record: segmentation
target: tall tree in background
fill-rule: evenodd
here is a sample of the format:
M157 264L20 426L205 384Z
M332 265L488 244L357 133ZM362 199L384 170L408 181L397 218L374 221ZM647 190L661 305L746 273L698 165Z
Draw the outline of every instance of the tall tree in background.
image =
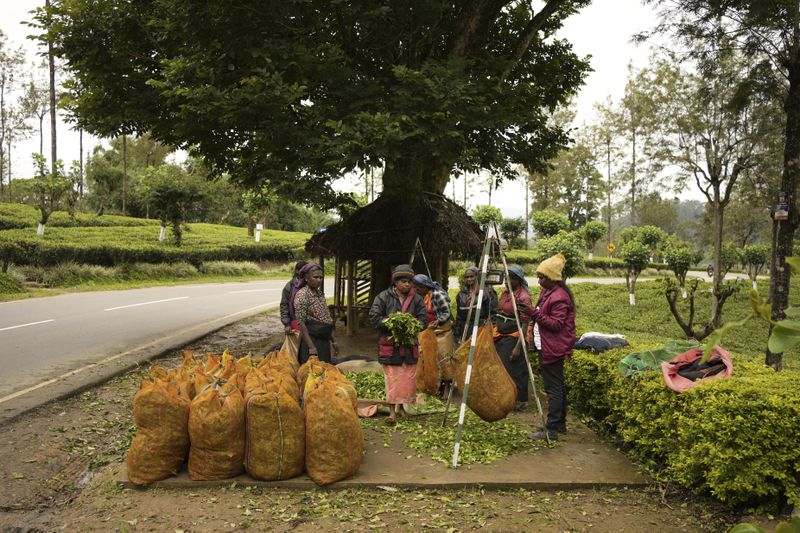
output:
M49 112L50 100L49 89L47 85L35 79L33 75L26 87L22 99L24 111L32 118L36 118L38 122L39 142L39 154L43 156L43 122L45 117Z
M588 63L574 55L569 44L553 35L566 18L590 0L550 0L535 11L529 2L506 0L411 1L391 0L377 5L361 2L231 0L223 5L185 0L80 2L54 1L47 14L37 18L46 31L42 39L54 41L56 54L63 58L84 90L70 101L83 129L104 137L150 130L157 140L179 147L192 147L205 157L212 170L253 185L268 178L278 193L323 205L335 203L337 198L330 181L357 168L384 167L383 194L401 196L411 209L424 191L442 194L454 168L473 172L481 168L499 177L513 179L515 162L535 170L567 143L566 133L547 124L547 113L575 93L588 69Z
M766 60L760 64L764 72L775 74L781 82L775 84L785 87L782 100L785 114L783 161L780 190L788 195L789 207L789 220L773 222L774 245L770 271L770 299L772 306L772 321L784 319L788 303L791 269L784 259L792 253L792 240L800 218L797 211L797 195L800 182L800 0L772 0L768 2L752 0L647 0L645 2L662 6L661 23L655 31L671 32L690 40L713 38L720 19L724 20L732 42L754 58L762 57ZM766 363L779 371L782 366L782 355L766 351Z
M15 126L12 113L12 106L11 91L19 70L23 62L22 48L12 48L4 34L0 30L0 198L3 198L5 193L4 178L10 165L10 142L14 133Z
M51 136L51 174L56 175L56 164L58 160L57 153L57 118L56 80L56 71L54 49L52 39L47 39L47 56L49 76L49 95L50 99L49 104ZM46 14L51 5L51 0L45 0Z
M724 276L722 265L722 250L725 212L740 177L751 166L759 148L758 140L762 134L755 128L756 121L752 118L758 114L747 80L748 75L746 59L728 44L724 29L720 26L717 42L703 42L703 53L697 56L695 72L680 73L676 68L673 77L682 80L679 84L670 83L675 99L670 116L675 117L667 126L672 133L671 160L682 169L684 178L693 181L705 198L713 215L713 240L712 325L719 328L721 319L720 305L722 280Z

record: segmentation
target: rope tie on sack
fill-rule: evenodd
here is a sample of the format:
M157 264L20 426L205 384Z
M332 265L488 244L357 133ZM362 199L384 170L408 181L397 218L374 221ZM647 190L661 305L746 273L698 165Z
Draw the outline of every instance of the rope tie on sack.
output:
M280 440L279 466L278 479L283 479L284 461L284 452L285 440L282 421L280 405L280 395L276 393L275 397L276 409L278 420L278 432Z

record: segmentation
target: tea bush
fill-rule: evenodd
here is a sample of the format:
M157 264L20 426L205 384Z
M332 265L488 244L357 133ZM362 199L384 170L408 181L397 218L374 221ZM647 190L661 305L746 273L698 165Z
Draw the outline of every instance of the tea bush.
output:
M788 370L778 373L759 362L735 358L735 374L730 378L710 381L679 395L666 387L659 371L651 371L638 378L622 378L616 364L629 350L618 350L599 354L577 351L568 363L566 372L571 404L580 412L618 435L631 449L631 453L655 474L697 491L705 491L732 505L764 506L774 509L785 499L800 505L800 492L796 477L800 472L800 400L796 392L800 386L800 372Z

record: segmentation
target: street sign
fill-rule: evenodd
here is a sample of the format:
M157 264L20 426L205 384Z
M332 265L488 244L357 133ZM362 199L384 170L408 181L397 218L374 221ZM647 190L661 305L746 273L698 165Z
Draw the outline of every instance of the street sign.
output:
M607 247L608 251L613 254L616 248L615 244L613 242L609 242L609 243Z

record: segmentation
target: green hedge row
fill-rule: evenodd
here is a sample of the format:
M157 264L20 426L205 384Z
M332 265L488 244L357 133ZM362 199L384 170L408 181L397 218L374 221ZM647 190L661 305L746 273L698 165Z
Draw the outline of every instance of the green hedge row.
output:
M100 216L84 213L75 213L75 217L70 217L68 213L63 211L55 211L48 220L48 227L99 227L122 226L159 226L161 222L157 220L113 215L104 215ZM22 204L14 204L0 203L0 230L17 229L37 227L40 217L39 211L34 207Z
M523 265L537 265L542 259L536 257L534 250L506 250L506 258L508 262ZM585 262L586 269L606 269L610 267L624 269L625 265L623 260L619 258L612 258L595 256L592 260L586 259ZM668 269L668 266L664 263L652 262L648 267L660 270Z
M70 262L107 266L112 266L125 263L165 263L186 262L197 265L207 261L223 260L228 261L252 261L287 260L301 253L308 234L271 230L263 231L261 241L257 243L247 235L245 229L211 224L192 224L189 231L185 232L183 245L179 247L171 243L169 233L166 241L160 243L157 239L159 230L157 226L143 227L119 227L47 228L45 236L38 236L31 228L0 231L0 261L21 265L47 266Z
M17 281L8 275L0 271L0 294L15 294L20 293L25 291L17 282Z
M617 364L627 351L612 351L597 355L578 350L568 363L566 372L571 404L580 412L616 434L631 447L631 453L653 472L698 492L709 492L722 501L733 505L762 506L774 510L786 500L797 505L800 501L798 478L800 474L800 433L800 372L786 370L778 373L758 362L735 362L734 377L707 382L682 394L677 394L666 387L659 372L649 372L640 378L626 379L618 371Z

